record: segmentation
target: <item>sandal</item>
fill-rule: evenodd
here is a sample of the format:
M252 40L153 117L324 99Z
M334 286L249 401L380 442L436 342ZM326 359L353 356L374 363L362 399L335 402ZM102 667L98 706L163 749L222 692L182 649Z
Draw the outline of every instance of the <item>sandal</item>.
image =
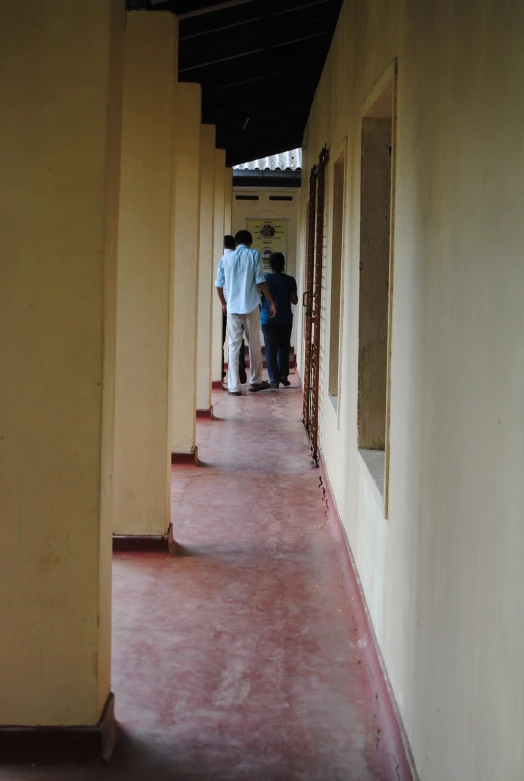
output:
M256 392L268 389L271 387L268 381L262 381L262 382L253 384L251 384L249 388L249 392Z

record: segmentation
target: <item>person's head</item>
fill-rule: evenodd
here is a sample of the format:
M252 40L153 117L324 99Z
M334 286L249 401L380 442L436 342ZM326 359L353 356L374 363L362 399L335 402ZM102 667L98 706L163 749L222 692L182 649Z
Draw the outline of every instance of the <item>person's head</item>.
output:
M234 250L235 248L235 238L231 235L225 235L224 238L224 249Z
M276 273L282 273L285 267L285 258L282 252L275 252L270 255L269 262L271 269Z
M235 239L236 245L245 245L249 247L251 246L253 240L252 235L249 231L245 230L239 230L235 235Z

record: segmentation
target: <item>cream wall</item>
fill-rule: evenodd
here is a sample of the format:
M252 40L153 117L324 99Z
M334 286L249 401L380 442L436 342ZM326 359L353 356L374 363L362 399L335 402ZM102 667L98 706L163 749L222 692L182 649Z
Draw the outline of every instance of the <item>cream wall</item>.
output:
M195 451L196 419L196 376L199 267L200 216L201 85L188 83L178 83L176 99L177 113L175 141L176 170L174 235L174 258L172 334L171 443L171 452L186 453Z
M170 464L169 426L170 422L169 397L171 357L171 289L173 256L172 231L173 207L171 194L174 171L174 106L177 75L177 19L170 13L128 12L125 34L125 55L119 243L115 459L114 471L115 499L114 532L124 534L165 534L170 520L169 474Z
M233 190L233 172L232 168L228 167L225 170L225 188L224 217L224 235L231 234L232 226L232 212Z
M225 203L226 199L225 188L225 150L217 149L215 153L214 213L213 260L213 288L219 263L223 253L223 245L225 222ZM222 380L221 372L222 358L222 309L215 289L213 289L212 301L213 312L212 335L212 353L211 357L212 375L212 381L217 382Z
M110 691L111 549L111 484L114 396L116 241L118 199L124 11L122 3L93 0L85 4L26 0L3 8L0 29L0 50L6 66L0 72L0 97L4 113L0 125L0 210L2 214L0 308L2 343L2 380L0 384L0 543L2 658L0 673L0 725L95 725Z
M201 128L200 211L199 270L198 329L197 364L197 398L196 405L198 410L209 410L212 404L211 387L211 347L212 319L214 291L214 201L215 155L215 126L203 124Z
M298 218L300 210L300 188L259 188L235 186L233 190L232 228L233 234L242 229L247 229L246 219L253 217L284 218L288 220L286 271L289 275L296 277L297 271L297 256ZM291 344L296 345L296 321L301 314L301 306L293 307L295 317ZM255 195L259 197L258 201L237 200L236 195ZM293 201L269 201L270 196L281 196L288 195L292 197Z
M323 366L321 444L336 499L356 561L380 645L422 781L519 781L524 777L522 672L520 661L524 654L524 626L521 619L524 471L524 310L522 306L524 225L520 209L524 199L521 78L524 74L524 5L516 0L501 5L489 0L454 5L398 0L376 5L362 0L345 2L305 135L304 180L326 140L332 155L328 175L328 226L331 219L332 161L345 136L348 140L341 393L338 417L327 397L327 365ZM356 450L358 294L359 282L360 113L365 98L396 56L398 60L398 102L391 379L391 455L389 521L385 521L382 507L369 474ZM328 235L326 285L329 290L331 241ZM301 222L304 226L307 191L303 188ZM327 344L328 310L324 322L324 350Z

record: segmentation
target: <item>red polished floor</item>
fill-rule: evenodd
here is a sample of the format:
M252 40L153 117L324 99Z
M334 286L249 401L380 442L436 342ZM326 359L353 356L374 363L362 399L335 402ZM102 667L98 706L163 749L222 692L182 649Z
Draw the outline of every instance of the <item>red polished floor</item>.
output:
M162 554L117 554L114 563L113 687L122 735L112 767L20 768L0 777L14 779L117 779L165 781L397 781L396 760L380 740L382 713L371 690L351 614L352 596L343 578L337 546L328 533L318 471L311 466L301 420L301 396L298 387L232 398L220 391L215 396L216 420L199 423L198 437L201 468L178 467L173 470L172 514L176 537L185 554L177 558Z

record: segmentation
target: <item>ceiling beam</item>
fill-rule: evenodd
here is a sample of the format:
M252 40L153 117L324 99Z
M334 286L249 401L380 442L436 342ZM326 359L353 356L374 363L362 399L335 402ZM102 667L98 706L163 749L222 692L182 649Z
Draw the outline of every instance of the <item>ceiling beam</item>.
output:
M220 33L226 30L255 23L261 21L261 16L255 16L249 18L249 19L223 26L210 28L193 33L179 36L179 42L195 39L207 35Z
M332 2L332 0L314 0L311 2L305 3L301 5L290 8L285 8L277 10L273 12L274 16L277 16L285 14L292 13L297 11L302 10L319 5L323 5L329 2Z
M264 52L266 49L261 47L226 57L220 58L183 68L179 68L179 73L183 73L228 61ZM323 31L325 32L316 33L276 44L272 44L271 49L277 49L305 41L333 34L331 32Z
M178 15L178 20L182 21L211 13L220 11L246 4L251 2L255 2L255 0L225 0L224 2L192 11L186 12Z
M179 41L183 41L190 40L204 36L216 34L235 28L256 23L262 21L262 16L256 15L248 19L222 26L209 28L185 35L179 35ZM313 2L291 8L287 8L271 12L273 16L279 16L301 10L305 10L315 6L333 2L333 0L315 0ZM319 17L315 19L315 24L322 21L338 18L339 8L336 12L323 17Z
M302 78L293 89L294 95L301 91L305 93L309 94L312 79L315 78L315 88L318 81L318 69L315 62L304 63L294 63L288 67L279 68L268 73L259 74L243 79L230 82L213 84L209 82L205 84L206 95L203 102L208 105L214 104L213 97L215 93L240 87L246 84L261 80L269 76L270 78L281 77L288 78L298 74Z
M183 68L179 68L179 74L182 73L202 68L228 61L230 61L247 56L263 52L265 50L262 48L257 48L248 51L233 55L201 63L188 67Z

